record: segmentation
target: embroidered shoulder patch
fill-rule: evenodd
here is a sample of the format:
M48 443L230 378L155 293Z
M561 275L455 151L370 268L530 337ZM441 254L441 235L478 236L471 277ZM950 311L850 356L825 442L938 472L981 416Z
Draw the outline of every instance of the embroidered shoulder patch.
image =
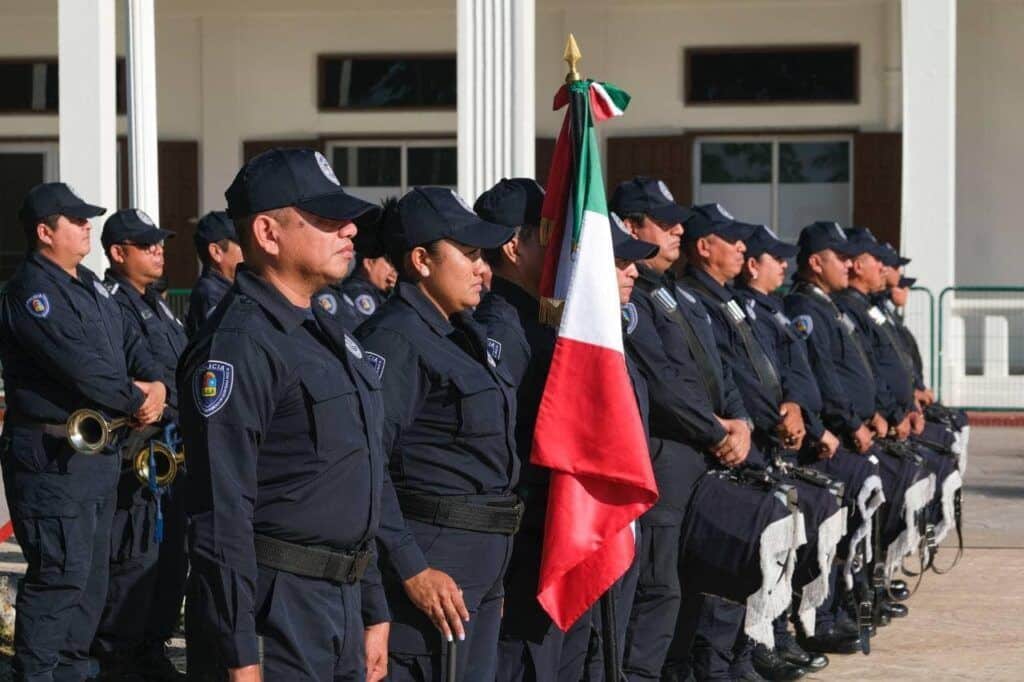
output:
M151 310L143 308L140 312L140 314L143 320L147 320L153 318L154 314Z
M487 347L487 351L496 361L500 360L502 351L502 344L498 340L488 337L486 343Z
M813 331L813 319L808 315L799 315L792 319L792 329L798 336L804 339L808 338Z
M364 359L373 367L379 379L382 378L387 360L382 356L376 353L369 351L364 351Z
M362 314L368 316L372 315L375 312L377 305L372 296L368 294L360 294L354 300L354 304L357 310Z
M193 380L193 391L195 403L200 414L204 417L210 417L226 404L232 392L234 380L234 367L229 363L213 360L204 363L196 370Z
M362 349L357 342L353 338L346 334L345 337L345 346L349 353L350 353L358 359L363 358L363 353Z
M51 308L48 298L45 293L37 293L26 299L26 307L29 313L34 316L40 318L45 318L49 315Z
M331 293L324 293L317 296L316 301L319 306L326 312L332 316L336 314L338 306L336 298Z
M634 303L630 302L622 307L622 314L626 324L625 331L626 335L630 335L634 332L638 325L639 317L637 309Z

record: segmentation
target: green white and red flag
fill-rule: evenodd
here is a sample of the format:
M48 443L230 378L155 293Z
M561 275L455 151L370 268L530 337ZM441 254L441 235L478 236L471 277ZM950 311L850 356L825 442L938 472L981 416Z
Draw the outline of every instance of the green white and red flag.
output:
M552 162L542 216L542 230L548 243L540 293L544 299L558 301L561 314L556 344L537 419L531 462L552 469L537 599L556 625L566 631L630 567L635 555L634 521L655 504L658 495L649 455L646 436L624 358L620 307L606 197L594 124L623 113L630 96L611 85L582 79L562 87L555 98L555 110L568 106Z

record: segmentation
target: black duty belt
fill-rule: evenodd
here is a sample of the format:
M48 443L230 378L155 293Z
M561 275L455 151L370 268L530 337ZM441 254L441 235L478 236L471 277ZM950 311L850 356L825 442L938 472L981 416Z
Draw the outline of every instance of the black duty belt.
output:
M352 584L361 579L373 555L369 550L353 551L339 551L327 548L301 545L273 538L257 533L254 537L257 564L261 566L316 579L322 579L337 583Z
M523 502L513 495L496 497L491 501L467 501L461 497L400 494L398 498L402 513L406 518L434 525L481 532L509 535L513 535L518 531L525 508Z
M41 432L52 437L57 438L66 439L68 435L66 423L57 424L38 422L14 416L8 416L5 424L9 427L14 427L25 428Z

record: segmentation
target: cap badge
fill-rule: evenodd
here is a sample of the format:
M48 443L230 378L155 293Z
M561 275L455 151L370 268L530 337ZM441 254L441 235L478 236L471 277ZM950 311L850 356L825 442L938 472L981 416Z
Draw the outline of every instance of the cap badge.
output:
M462 208L463 208L467 211L472 213L473 211L472 207L467 203L465 199L454 190L450 190L452 195Z
M843 231L840 225L834 221L833 226L836 233L841 240L846 241L847 237Z
M154 226L154 222L150 216L143 211L139 209L135 209L135 214L138 220L145 224L150 226Z
M729 213L720 203L716 203L715 205L719 213L729 220L735 220L732 214Z
M315 152L315 157L322 173L332 183L340 186L340 183L329 163L325 157L319 152Z
M673 196L668 187L664 182L665 181L658 180L658 187L663 197L669 201L675 201Z
M610 212L609 216L614 226L627 235L632 236L629 232L621 218L614 212Z

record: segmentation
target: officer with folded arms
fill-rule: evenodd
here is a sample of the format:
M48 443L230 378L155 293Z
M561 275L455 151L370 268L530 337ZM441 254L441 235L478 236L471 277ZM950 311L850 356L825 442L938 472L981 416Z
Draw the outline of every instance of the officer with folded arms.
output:
M194 236L194 241L198 257L202 266L202 271L191 292L189 302L189 308L186 318L186 330L190 338L194 336L200 327L229 289L234 279L237 267L243 260L242 252L234 225L225 211L212 211L203 216L198 222Z
M6 421L0 445L6 494L15 533L28 565L17 596L13 664L16 680L84 680L89 674L89 649L106 599L111 526L120 461L116 454L116 439L124 430L115 428L113 442L87 434L97 453L76 452L69 443L66 424L71 413L84 408L97 411L102 420L131 419L136 427L156 422L163 413L167 395L160 368L97 276L79 263L90 251L91 218L101 215L105 209L86 203L62 182L38 185L27 194L19 214L30 252L6 286L0 307L0 348L7 403Z
M383 410L379 381L359 344L346 332L334 314L312 303L316 292L344 275L352 258L355 221L373 216L377 207L344 193L325 157L309 149L273 149L253 158L238 173L225 195L246 260L234 284L182 357L177 376L189 477L186 504L190 519L189 554L191 565L186 617L191 667L210 655L198 645L212 645L219 666L227 669L231 680L260 680L260 641L264 680L380 680L385 674L389 614L374 565L373 539L383 518L398 515L381 445Z
M110 265L104 283L121 308L127 323L133 326L163 371L163 381L168 385L167 408L157 431L146 438L127 438L122 445L123 464L112 534L110 580L107 602L92 650L101 661L103 679L133 680L138 679L173 680L182 678L164 652L164 643L171 635L179 616L187 568L185 553L185 518L182 494L184 476L176 476L171 487L161 490L138 481L134 459L147 449L150 439L165 440L164 428L176 423L178 402L175 387L175 369L188 340L183 326L153 286L164 272L164 242L175 233L159 228L145 212L137 209L118 210L105 221L101 240ZM176 441L176 431L167 436Z
M382 381L385 406L385 443L402 512L416 540L411 544L384 527L379 537L388 602L394 614L390 643L392 678L397 681L449 679L494 680L505 573L524 506L512 492L520 473L514 433L516 401L514 380L488 349L485 331L472 320L472 309L479 304L483 282L481 249L496 249L513 237L514 229L484 221L450 188L417 187L400 199L395 233L388 235L392 262L400 265L402 279L393 297L356 332Z

